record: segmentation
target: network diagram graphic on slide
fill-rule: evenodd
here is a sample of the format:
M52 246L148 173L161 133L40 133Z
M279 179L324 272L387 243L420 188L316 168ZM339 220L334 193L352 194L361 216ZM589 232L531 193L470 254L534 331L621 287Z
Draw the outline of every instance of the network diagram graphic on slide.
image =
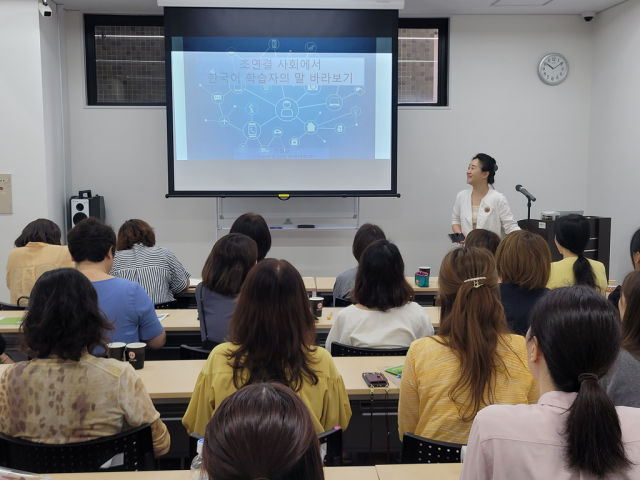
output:
M353 85L353 75L339 72L335 65L327 68L329 72L322 73L323 63L329 64L331 60L318 55L318 47L312 42L305 44L305 52L278 52L279 40L271 39L266 51L260 55L239 53L233 48L227 49L228 65L223 67L219 64L209 67L207 73L208 81L199 83L203 97L211 101L211 107L203 120L214 129L226 129L225 136L240 154L254 153L254 158L279 158L277 155L303 153L305 158L318 158L327 156L332 143L343 143L350 130L358 127L358 120L367 104L362 100L366 92L364 84ZM267 64L271 70L272 63L275 74L264 70ZM257 61L258 71L253 73Z

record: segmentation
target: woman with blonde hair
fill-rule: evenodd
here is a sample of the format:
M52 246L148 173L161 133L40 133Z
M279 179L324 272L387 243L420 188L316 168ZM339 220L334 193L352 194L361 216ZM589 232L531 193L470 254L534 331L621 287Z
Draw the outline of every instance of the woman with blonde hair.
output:
M537 402L539 394L538 386L527 367L525 338L510 334L500 299L498 278L493 257L486 249L471 247L452 250L444 258L439 275L439 295L441 302L441 321L439 335L420 339L412 343L405 361L401 385L399 409L399 432L401 437L407 432L438 441L466 444L473 419L479 410L490 404L528 404Z

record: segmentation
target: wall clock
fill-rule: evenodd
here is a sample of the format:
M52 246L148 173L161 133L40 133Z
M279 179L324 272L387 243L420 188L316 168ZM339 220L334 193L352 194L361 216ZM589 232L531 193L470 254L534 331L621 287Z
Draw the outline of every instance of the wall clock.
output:
M569 66L567 60L563 55L556 53L550 53L552 54L545 55L540 62L538 68L538 74L540 79L545 83L549 85L557 85L564 81L568 73Z

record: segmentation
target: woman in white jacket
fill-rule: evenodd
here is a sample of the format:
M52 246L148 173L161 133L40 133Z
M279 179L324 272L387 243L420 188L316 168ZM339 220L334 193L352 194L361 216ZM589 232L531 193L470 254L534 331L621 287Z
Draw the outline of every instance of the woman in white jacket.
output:
M491 187L494 182L495 173L498 169L495 159L488 155L480 153L474 157L467 170L467 184L472 186L472 190L464 190L458 193L452 214L452 229L454 233L462 233L466 236L476 228L489 230L502 237L507 234L520 229L514 219L507 201L503 195Z

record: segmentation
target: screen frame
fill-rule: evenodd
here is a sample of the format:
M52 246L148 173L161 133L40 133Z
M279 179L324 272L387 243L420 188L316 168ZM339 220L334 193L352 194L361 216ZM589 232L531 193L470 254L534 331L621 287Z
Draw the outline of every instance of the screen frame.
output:
M168 173L168 192L166 197L268 197L276 196L299 197L382 197L399 196L397 189L397 133L398 111L397 97L398 67L398 10L331 10L309 9L245 9L164 7L165 40L166 98ZM391 182L389 190L331 190L277 191L273 190L255 191L188 191L175 189L174 164L173 88L171 59L172 37L226 37L262 37L279 36L284 28L288 37L389 37L392 41L391 170Z

